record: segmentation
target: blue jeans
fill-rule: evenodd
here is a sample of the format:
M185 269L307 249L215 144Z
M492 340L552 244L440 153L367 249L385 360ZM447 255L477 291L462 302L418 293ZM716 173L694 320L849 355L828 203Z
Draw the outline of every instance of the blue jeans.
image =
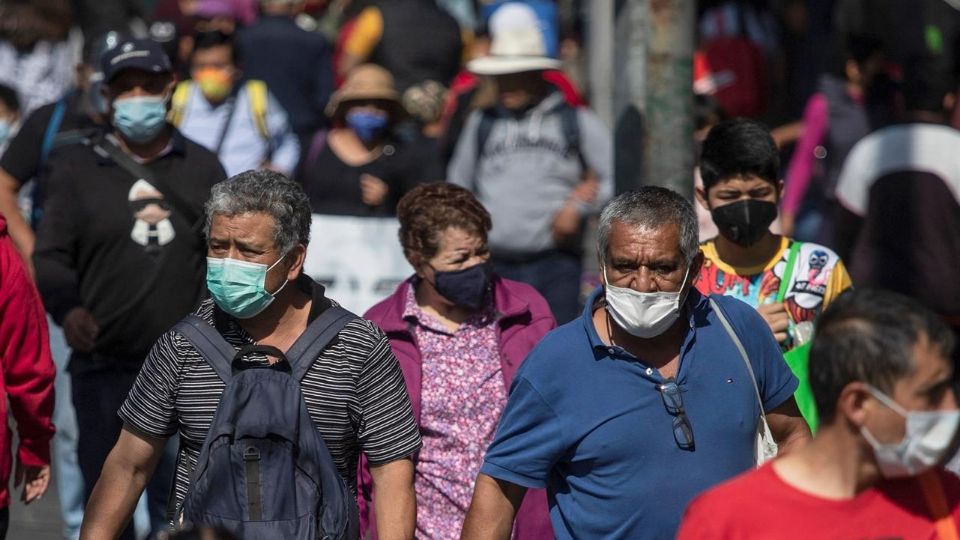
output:
M580 283L582 271L582 262L580 254L556 250L551 250L522 256L512 255L494 254L492 258L495 272L501 277L529 284L535 288L547 301L558 323L563 324L580 316Z
M65 340L62 328L55 324L49 316L48 321L51 351L57 370L55 382L55 394L57 396L52 420L57 429L53 441L52 472L54 474L64 527L63 536L69 540L78 539L83 515L83 479L77 459L77 422L72 400L68 398L71 394L70 378L66 368L70 355L70 350Z

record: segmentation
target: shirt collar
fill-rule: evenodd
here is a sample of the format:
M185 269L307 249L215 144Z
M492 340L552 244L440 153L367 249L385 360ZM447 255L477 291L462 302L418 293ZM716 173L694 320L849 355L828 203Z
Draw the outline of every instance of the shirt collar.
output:
M153 163L160 160L169 155L175 154L183 157L186 153L186 139L178 129L172 127L170 138L166 146L152 159L145 164ZM112 132L108 132L103 136L109 144L113 144L122 149L119 145L116 137ZM102 165L108 165L115 164L113 160L107 156L102 156L98 155L98 163ZM144 163L139 157L129 154L134 160L144 165Z
M438 332L449 333L442 323L421 308L417 303L415 293L417 284L420 280L416 276L411 281L406 293L402 315L403 319L410 322ZM493 308L492 302L488 302L487 307L466 319L461 326L480 328L485 326L495 320L495 311Z

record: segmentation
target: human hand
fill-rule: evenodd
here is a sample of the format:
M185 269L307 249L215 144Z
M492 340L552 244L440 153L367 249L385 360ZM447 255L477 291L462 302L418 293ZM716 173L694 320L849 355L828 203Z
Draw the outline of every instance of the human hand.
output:
M583 180L574 188L570 194L570 198L586 204L592 203L596 200L599 190L599 180L593 171L587 171L584 176Z
M50 466L46 465L39 467L32 467L22 466L17 459L14 477L15 481L14 488L18 487L23 484L20 500L26 504L30 503L41 498L45 493L49 485L50 475Z
M369 206L380 206L385 202L389 191L387 184L382 180L369 174L365 173L361 175L360 180L363 203Z
M575 238L580 229L581 217L575 205L568 202L555 215L552 224L552 232L553 238L556 244L564 244Z
M777 342L782 344L786 341L788 336L787 331L789 324L789 315L783 302L779 303L766 304L759 306L757 310L767 323L772 331Z
M96 338L99 332L99 327L92 315L86 308L81 307L77 307L69 311L65 317L63 323L64 334L68 345L73 349L82 352L90 352L94 347Z

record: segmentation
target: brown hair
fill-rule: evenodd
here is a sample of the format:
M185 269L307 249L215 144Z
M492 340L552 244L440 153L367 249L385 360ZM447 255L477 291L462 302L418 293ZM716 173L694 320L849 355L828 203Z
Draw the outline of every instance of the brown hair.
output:
M478 236L485 242L492 225L490 214L470 191L457 185L442 182L418 185L402 197L398 204L397 215L400 223L399 238L406 258L413 265L436 256L439 247L440 234L450 227L459 228Z

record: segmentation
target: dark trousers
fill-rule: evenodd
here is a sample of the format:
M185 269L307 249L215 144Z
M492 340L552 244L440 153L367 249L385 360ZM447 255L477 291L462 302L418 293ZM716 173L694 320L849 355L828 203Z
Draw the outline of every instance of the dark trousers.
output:
M10 517L9 506L4 508L0 509L0 540L5 540L9 526Z
M75 369L90 361L89 355L74 352L71 358L72 399L76 412L78 431L77 453L79 465L84 482L84 506L89 499L108 455L118 440L123 424L117 413L128 394L139 372L137 367L124 365L104 366L101 357L97 359L98 368L94 370ZM152 530L157 530L166 524L166 510L173 479L174 465L169 452L165 452L146 489ZM132 520L120 538L134 540Z
M495 271L499 276L531 285L546 299L558 323L563 324L580 316L580 285L582 270L581 256L576 253L552 250L533 254L515 255L494 254L493 261Z

